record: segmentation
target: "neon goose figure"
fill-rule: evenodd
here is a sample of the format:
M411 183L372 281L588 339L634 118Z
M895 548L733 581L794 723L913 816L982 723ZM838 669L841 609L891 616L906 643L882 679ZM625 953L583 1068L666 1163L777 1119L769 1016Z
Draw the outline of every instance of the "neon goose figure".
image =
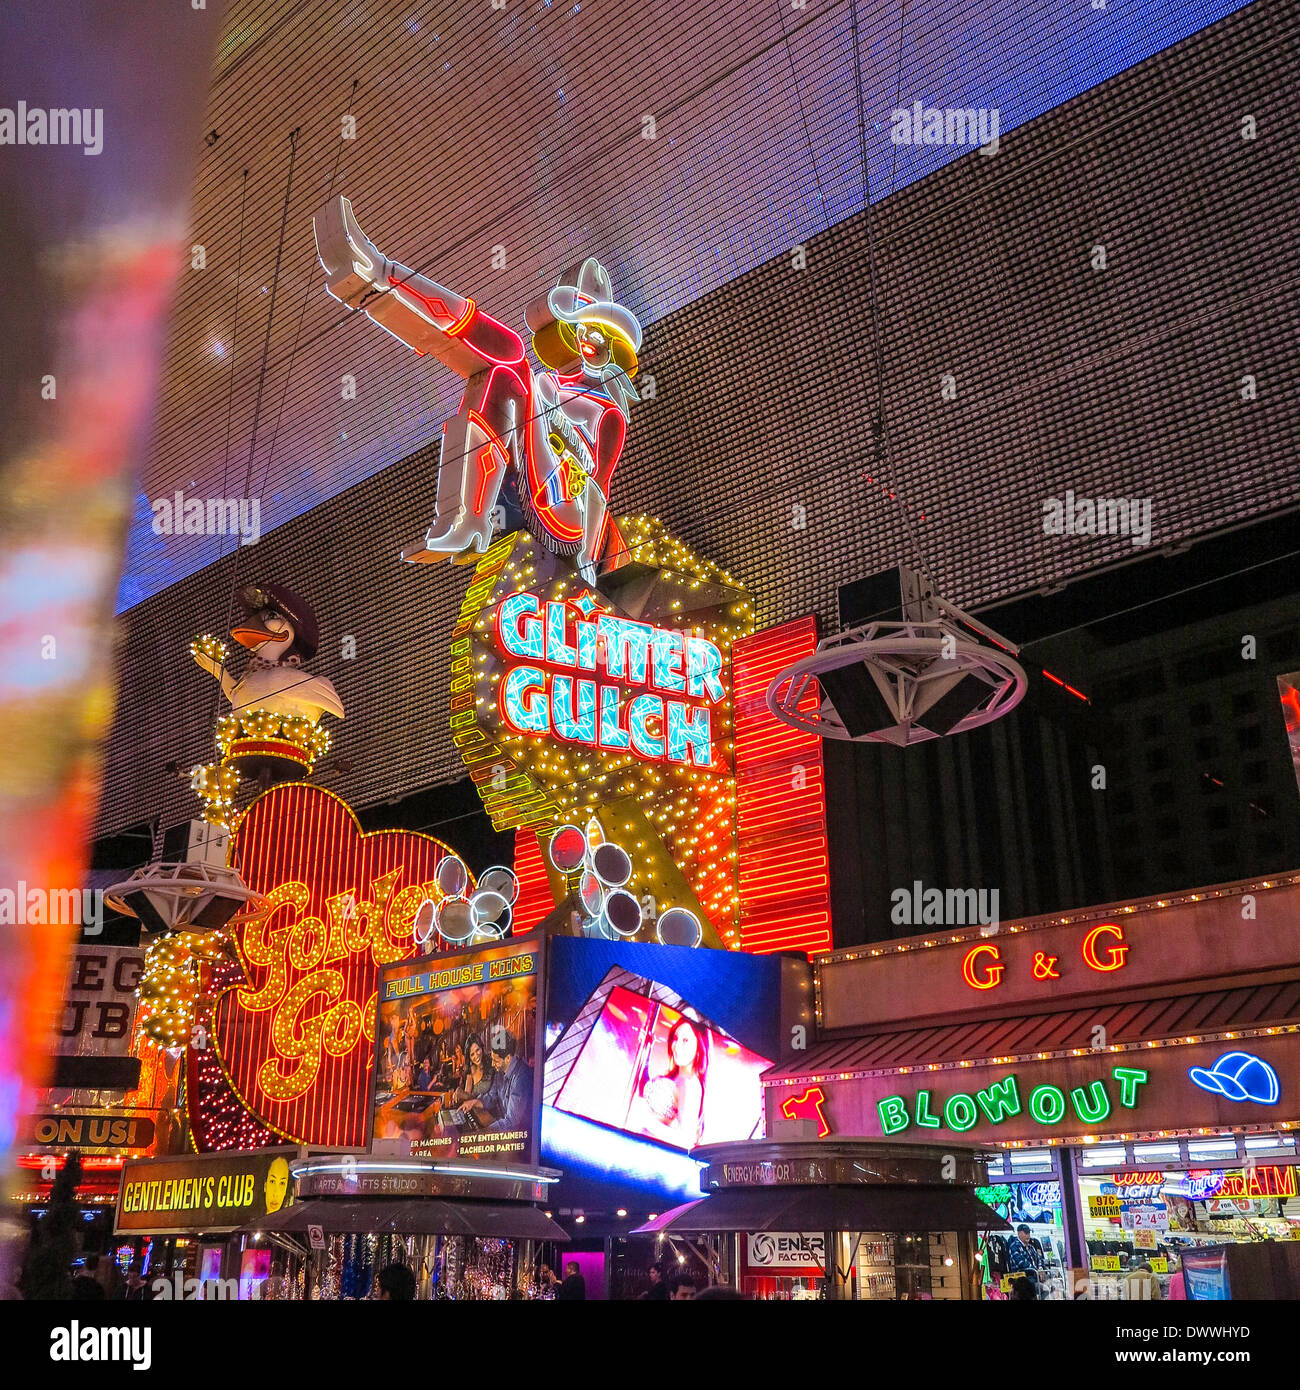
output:
M300 664L315 655L319 638L315 614L306 602L279 584L241 590L240 599L247 616L231 628L230 636L253 654L242 675L236 678L226 669L225 662L202 650L193 650L195 663L218 679L235 716L256 708L317 723L324 713L343 718L343 706L329 678L304 674Z

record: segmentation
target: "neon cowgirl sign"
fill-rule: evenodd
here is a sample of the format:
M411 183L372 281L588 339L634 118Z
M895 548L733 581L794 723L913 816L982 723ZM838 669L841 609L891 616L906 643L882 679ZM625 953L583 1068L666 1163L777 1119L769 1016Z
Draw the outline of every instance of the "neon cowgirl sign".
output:
M689 632L661 628L598 610L594 595L585 591L575 599L542 601L535 592L519 592L506 597L497 607L494 624L501 652L527 664L510 665L499 684L499 710L506 725L517 733L545 735L607 751L627 751L642 759L706 768L714 766L711 706L726 699L721 651L713 642ZM606 681L582 678L581 671L606 677ZM642 690L627 699L629 687Z

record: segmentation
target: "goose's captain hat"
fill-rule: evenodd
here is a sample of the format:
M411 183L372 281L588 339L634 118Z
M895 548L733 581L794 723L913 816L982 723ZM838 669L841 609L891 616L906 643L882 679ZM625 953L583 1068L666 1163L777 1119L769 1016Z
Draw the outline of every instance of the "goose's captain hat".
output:
M238 597L246 619L232 627L231 636L243 646L277 662L297 665L312 658L318 649L319 626L313 609L303 598L281 584L247 585L239 591Z

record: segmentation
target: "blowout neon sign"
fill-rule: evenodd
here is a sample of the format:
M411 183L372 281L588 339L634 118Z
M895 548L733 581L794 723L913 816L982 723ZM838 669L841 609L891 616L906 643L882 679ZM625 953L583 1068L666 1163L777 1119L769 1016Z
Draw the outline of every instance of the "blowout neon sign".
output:
M593 594L584 591L577 598L543 601L533 592L509 594L496 608L495 625L498 646L507 658L518 658L522 664L508 664L499 686L499 710L506 725L517 733L553 736L563 741L614 752L629 752L640 759L704 768L715 765L711 706L725 700L722 654L713 642L689 632L662 628L599 610Z
M946 1129L960 1133L974 1128L982 1116L995 1125L1022 1113L1021 1085L1018 1076L1012 1073L973 1094L956 1093L939 1102L927 1088L915 1091L910 1108L905 1095L886 1096L876 1103L882 1135L891 1136L914 1124L917 1128ZM1069 1108L1085 1125L1103 1122L1111 1114L1112 1102L1106 1079L1095 1079L1088 1085L1069 1089ZM1067 1093L1064 1087L1041 1083L1026 1096L1028 1113L1035 1123L1049 1127L1060 1123L1067 1115ZM1137 1107L1139 1088L1147 1083L1150 1074L1144 1069L1116 1066L1111 1069L1119 1106L1131 1110Z

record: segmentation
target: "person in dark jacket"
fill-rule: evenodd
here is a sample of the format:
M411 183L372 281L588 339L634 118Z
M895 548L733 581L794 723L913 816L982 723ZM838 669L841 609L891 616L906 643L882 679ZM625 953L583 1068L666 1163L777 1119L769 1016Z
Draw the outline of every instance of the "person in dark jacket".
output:
M532 1071L518 1055L516 1038L506 1029L499 1025L492 1028L489 1043L494 1074L488 1090L469 1107L481 1128L494 1131L515 1132L527 1130L531 1123L533 1092Z
M379 1301L415 1301L416 1283L414 1274L408 1266L397 1262L386 1265L378 1274Z
M581 1273L579 1264L575 1261L568 1261L565 1266L565 1276L555 1296L556 1301L586 1301L585 1279Z
M658 1266L652 1266L649 1271L649 1288L640 1295L637 1301L670 1301L669 1288L661 1270Z

